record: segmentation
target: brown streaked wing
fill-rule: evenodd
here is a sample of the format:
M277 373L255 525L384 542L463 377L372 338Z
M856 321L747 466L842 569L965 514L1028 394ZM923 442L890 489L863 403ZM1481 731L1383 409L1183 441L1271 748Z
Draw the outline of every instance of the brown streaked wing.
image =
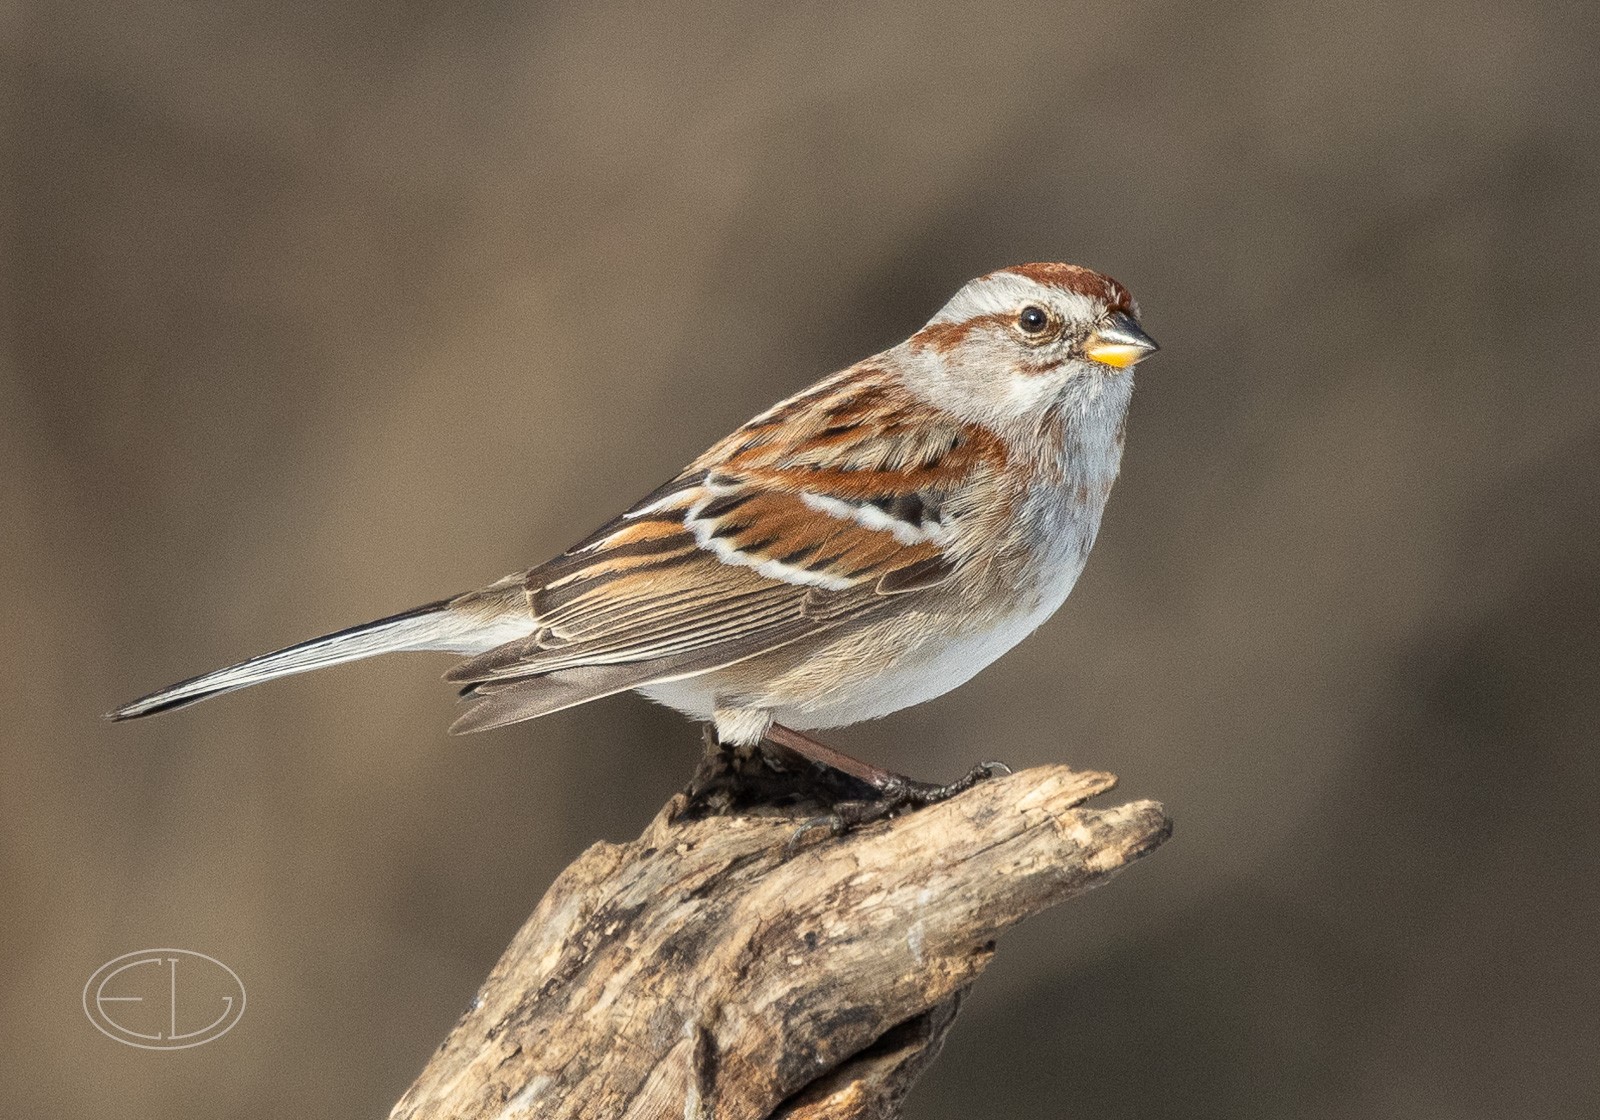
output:
M909 493L932 488L947 489L965 482L976 469L1003 469L1007 454L1002 440L984 428L960 422L912 395L898 379L867 361L788 400L736 430L695 461L690 470L733 476L788 492L808 491L864 501L883 493Z
M683 671L672 667L692 660L698 673L849 622L885 605L890 597L942 583L956 571L957 560L944 553L937 521L946 497L981 472L1004 469L1004 447L985 430L956 424L913 397L886 373L865 365L814 386L748 423L698 459L684 473L560 557L528 573L525 586L538 629L533 635L467 660L446 675L481 695L503 683L550 675L552 695L519 700L530 711L577 684L556 685L556 678L588 667L633 665L637 670L605 675L605 688L618 692Z
M621 556L611 557L603 547L588 554L583 568L574 571L566 556L528 575L528 594L538 627L534 634L458 664L445 675L448 680L475 683L529 677L581 666L652 660L735 640L800 618L804 589L761 577L754 570L725 564L698 548L688 531L680 529L676 540L662 545L661 560L646 561L625 547ZM551 567L559 574L554 582L541 579Z
M774 640L792 640L792 630L821 631L858 617L884 601L876 587L886 574L939 558L934 545L903 546L888 531L874 530L810 509L796 496L762 494L758 501L773 514L771 526L742 529L719 538L732 550L726 559L700 546L688 528L650 542L654 553L639 552L636 541L613 549L603 544L584 555L581 569L567 556L529 574L529 598L539 628L533 635L460 663L446 675L453 682L478 683L535 676L585 666L653 661L717 647L738 647L769 633Z
M495 728L560 711L646 684L684 678L737 663L803 639L815 631L797 626L785 631L769 631L758 640L731 644L660 660L626 664L581 666L542 675L474 685L463 691L472 704L452 725L450 733L467 733Z

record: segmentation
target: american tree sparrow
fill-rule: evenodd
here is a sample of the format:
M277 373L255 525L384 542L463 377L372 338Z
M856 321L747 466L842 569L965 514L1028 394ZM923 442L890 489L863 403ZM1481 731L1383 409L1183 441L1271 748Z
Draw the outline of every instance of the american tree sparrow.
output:
M533 718L631 689L713 725L721 742L745 747L771 741L889 791L906 789L907 780L841 754L800 732L875 718L934 697L963 683L1030 633L1062 604L1084 567L1119 467L1135 364L1158 348L1140 327L1129 291L1105 275L1067 264L1036 262L971 280L909 340L813 385L756 417L713 446L673 479L560 556L483 588L283 649L170 686L109 713L115 721L158 713L274 678L394 651L439 651L472 655L446 673L471 704L450 730L479 731Z

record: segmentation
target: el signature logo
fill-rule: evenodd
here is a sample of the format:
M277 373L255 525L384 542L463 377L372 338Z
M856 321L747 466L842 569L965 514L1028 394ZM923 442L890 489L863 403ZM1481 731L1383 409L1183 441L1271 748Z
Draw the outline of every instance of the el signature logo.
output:
M144 1049L183 1049L213 1041L235 1026L245 1010L245 990L236 973L216 959L188 950L166 948L135 951L118 957L95 970L84 987L83 1000L84 1011L97 1030L122 1043Z

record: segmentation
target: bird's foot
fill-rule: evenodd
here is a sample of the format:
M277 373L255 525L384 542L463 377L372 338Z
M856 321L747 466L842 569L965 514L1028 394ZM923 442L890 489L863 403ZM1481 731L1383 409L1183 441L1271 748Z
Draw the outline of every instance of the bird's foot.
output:
M896 774L882 789L879 804L888 804L890 813L906 808L918 808L947 800L962 793L983 781L1012 773L1011 768L1003 762L989 761L974 766L966 775L956 781L943 785L918 781Z
M928 783L897 774L891 774L881 782L873 783L878 796L870 800L844 802L836 805L831 813L811 818L797 829L785 847L791 855L806 836L814 832L824 831L834 838L905 811L910 811L953 798L983 781L1012 773L1011 768L1003 762L989 761L974 766L964 777L947 784Z

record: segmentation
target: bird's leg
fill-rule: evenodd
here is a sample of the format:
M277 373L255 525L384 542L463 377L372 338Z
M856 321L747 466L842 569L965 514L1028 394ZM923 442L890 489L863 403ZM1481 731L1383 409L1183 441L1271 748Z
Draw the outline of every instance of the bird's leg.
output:
M807 822L795 838L817 827L825 827L835 835L889 816L902 809L920 807L946 800L989 778L1010 773L1010 767L998 762L987 762L975 766L962 778L944 785L919 781L854 758L802 733L774 723L766 733L766 740L824 766L837 770L866 784L879 794L875 800L838 806L832 815Z
M724 744L717 735L714 724L706 724L701 762L685 793L684 813L697 817L738 812L759 812L798 804L829 808L843 803L874 804L879 794L877 785L773 743Z
M911 781L893 772L852 757L800 732L775 723L768 728L765 737L767 741L791 751L811 761L833 769L865 783L881 794L901 783Z

